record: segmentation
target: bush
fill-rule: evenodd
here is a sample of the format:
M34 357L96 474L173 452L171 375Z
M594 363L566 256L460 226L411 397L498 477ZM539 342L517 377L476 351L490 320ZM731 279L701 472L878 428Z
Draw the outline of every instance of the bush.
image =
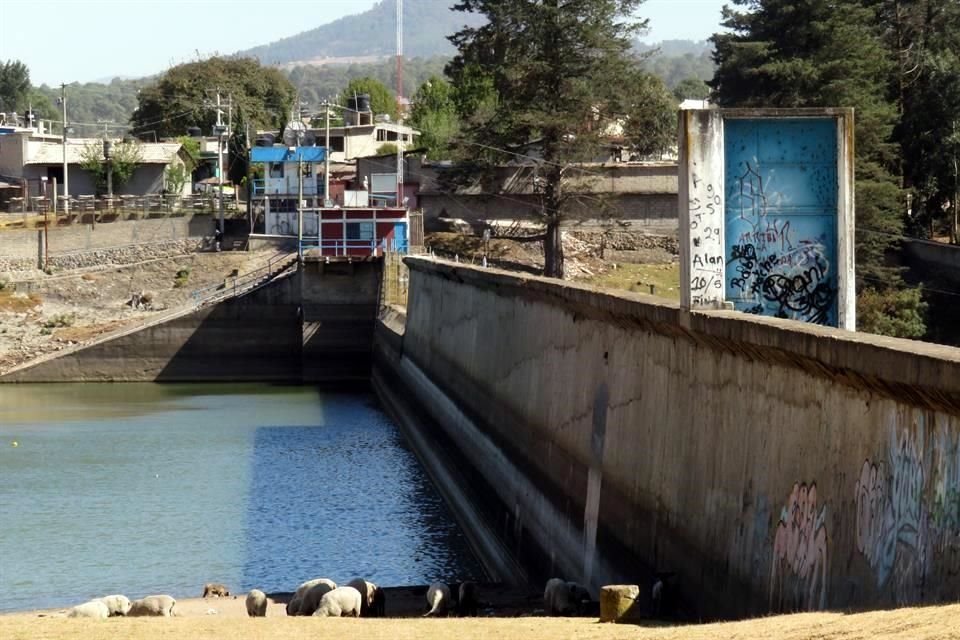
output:
M867 288L857 293L857 324L860 331L896 337L919 339L926 334L925 317L928 306L922 299L920 288L882 291L872 288Z
M187 268L182 268L176 272L174 283L174 288L180 288L185 286L188 282L191 271Z
M73 326L75 318L73 314L56 314L42 323L42 327L48 331L44 334L49 334L50 330L57 328Z

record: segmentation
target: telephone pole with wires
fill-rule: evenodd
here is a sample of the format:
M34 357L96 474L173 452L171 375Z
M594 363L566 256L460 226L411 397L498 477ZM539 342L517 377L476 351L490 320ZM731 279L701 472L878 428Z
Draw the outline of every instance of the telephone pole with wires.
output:
M217 121L213 128L213 135L217 137L218 151L218 188L219 192L218 197L218 228L221 235L224 231L223 175L224 174L223 157L223 147L224 139L229 133L232 127L232 95L228 94L227 103L223 104L220 90L218 86L216 93L216 104L205 103L206 108L216 108ZM228 125L225 126L223 122L223 108L225 105L228 110Z
M404 179L403 152L403 137L402 130L404 122L403 87L403 0L396 0L396 43L397 47L396 62L397 100L398 127L397 134L397 157L396 166L397 186L396 207L405 207L403 201Z

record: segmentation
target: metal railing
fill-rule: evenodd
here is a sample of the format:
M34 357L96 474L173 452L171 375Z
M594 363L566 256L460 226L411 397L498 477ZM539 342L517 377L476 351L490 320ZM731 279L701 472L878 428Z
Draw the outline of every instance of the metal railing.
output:
M223 282L210 285L191 291L191 297L196 307L204 304L224 298L231 297L255 288L259 285L266 282L296 263L297 255L281 252L270 257L266 265L249 272L225 278Z
M301 252L318 249L322 255L335 257L344 256L381 256L388 252L407 253L406 238L399 239L383 238L384 239L358 240L328 239L320 241L316 239L304 239L300 244Z
M91 194L82 194L71 196L69 204L71 217L83 213L96 212L102 214L135 215L147 216L152 214L167 215L183 215L190 212L217 212L219 198L216 193L191 195L164 195L158 194L136 195L119 195L112 198L96 197ZM10 197L6 203L6 213L15 214L53 212L52 198L47 196L32 196L28 197ZM65 197L57 196L57 214L62 218L65 214ZM225 210L236 210L237 206L233 199L225 197L223 201Z

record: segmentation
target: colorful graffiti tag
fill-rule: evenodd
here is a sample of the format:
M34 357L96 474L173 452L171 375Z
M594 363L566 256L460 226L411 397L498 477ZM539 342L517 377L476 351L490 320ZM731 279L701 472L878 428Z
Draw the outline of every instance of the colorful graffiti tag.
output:
M725 184L726 297L740 311L836 326L838 322L837 225L837 202L838 188L836 126L835 120L825 118L802 120L725 120Z
M928 429L926 419L922 416L912 421L894 420L891 425L886 461L864 461L856 486L856 546L875 573L877 589L886 589L897 604L905 604L922 600L932 574L956 575L960 568L960 451L956 432L943 424Z
M775 611L794 610L817 610L826 608L828 576L828 540L826 526L826 507L818 505L816 484L796 483L782 511L774 535L770 582L770 609Z

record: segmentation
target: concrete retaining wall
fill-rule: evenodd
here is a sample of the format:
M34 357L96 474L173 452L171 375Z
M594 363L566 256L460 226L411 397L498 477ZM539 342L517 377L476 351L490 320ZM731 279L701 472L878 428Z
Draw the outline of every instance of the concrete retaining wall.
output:
M45 250L51 267L67 269L85 266L89 263L101 264L104 259L119 263L133 262L159 256L154 254L166 247L170 249L166 256L198 248L203 238L211 234L212 224L210 216L186 216L180 217L121 221L91 225L52 227L44 237L43 230L31 229L6 230L0 234L0 272L34 270L43 264Z
M2 382L180 381L300 381L301 328L297 298L297 278L284 278L250 294L199 310L191 314L83 349L4 376Z
M912 239L904 239L902 243L908 257L908 262L913 266L919 267L925 272L935 274L939 277L954 283L960 283L960 247L943 243Z
M380 344L375 371L401 383L465 459L464 475L480 477L492 490L498 530L519 554L530 553L544 573L599 584L626 581L650 586L657 572L683 595L678 608L686 615L706 618L743 616L782 610L873 607L958 599L960 590L960 350L723 311L682 313L677 306L641 295L612 295L553 281L410 258L411 279L406 332Z
M372 341L381 267L379 262L329 264L307 263L302 271L280 278L262 288L192 313L49 360L4 376L2 382L158 381L212 381L367 382L370 376Z

